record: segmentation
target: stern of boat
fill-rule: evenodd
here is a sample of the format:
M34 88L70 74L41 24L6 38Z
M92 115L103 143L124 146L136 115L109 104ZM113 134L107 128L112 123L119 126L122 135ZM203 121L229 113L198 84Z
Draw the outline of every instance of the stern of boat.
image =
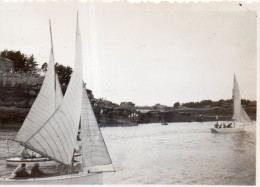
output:
M27 185L25 184L36 185L38 184L43 185L71 185L75 184L88 185L99 184L97 185L103 184L103 173L89 173L81 172L77 174L66 175L56 176L41 178L32 178L18 179L0 178L0 185Z
M211 133L218 133L218 131L214 128L209 129L211 130Z

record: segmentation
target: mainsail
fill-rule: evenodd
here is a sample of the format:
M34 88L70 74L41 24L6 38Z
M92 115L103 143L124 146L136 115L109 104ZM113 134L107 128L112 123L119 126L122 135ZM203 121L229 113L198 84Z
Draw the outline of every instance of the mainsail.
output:
M56 82L55 87L56 92L55 93L55 109L57 109L61 102L63 98L63 94L62 92L60 83L58 77L57 73L54 74L56 74L55 78Z
M82 97L82 50L80 34L79 29L79 25L77 24L76 40L76 44L75 61L74 70L66 92L62 101L58 108L41 128L35 132L33 136L25 142L25 145L31 149L56 161L63 164L67 165L71 165L74 149L76 146L76 137L77 137L80 118Z
M102 135L100 130L96 119L90 102L85 88L83 87L82 99L81 120L81 131L82 151L83 167L88 168L99 165L105 165L112 164L112 162L106 146Z
M60 104L63 97L61 90L60 84L56 73L55 73L53 48L52 39L51 27L50 26L51 44L51 49L49 62L47 71L41 88L26 118L15 139L17 141L21 142L22 144L24 143L34 135L43 125L50 117L54 112L58 105Z
M50 58L48 68L41 89L38 94L38 95L29 112L26 118L15 139L17 141L21 142L25 142L46 122L53 113L55 110L55 86L54 88L55 82L55 74L54 67L53 63L54 63L53 53L51 51Z
M235 75L234 74L234 79L233 96L233 103L234 105L233 110L234 108L234 113L232 119L239 122L246 124L246 123L250 123L251 121L249 117L246 113L241 104L241 100L239 88Z

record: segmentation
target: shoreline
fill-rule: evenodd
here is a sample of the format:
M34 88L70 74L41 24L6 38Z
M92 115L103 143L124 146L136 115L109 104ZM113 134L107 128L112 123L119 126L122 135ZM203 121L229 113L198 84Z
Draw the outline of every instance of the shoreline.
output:
M100 125L100 128L113 127L129 127L138 126L144 124L146 125L156 123L160 124L162 122L150 122L146 123L134 123L116 124L104 124ZM15 124L0 124L0 131L5 132L18 132L22 124L17 124L17 123ZM170 123L191 123L198 122L196 123L213 122L217 122L214 120L209 120L205 121L181 121L167 122ZM219 120L219 122L229 122L233 120L231 120ZM255 121L254 119L253 121Z

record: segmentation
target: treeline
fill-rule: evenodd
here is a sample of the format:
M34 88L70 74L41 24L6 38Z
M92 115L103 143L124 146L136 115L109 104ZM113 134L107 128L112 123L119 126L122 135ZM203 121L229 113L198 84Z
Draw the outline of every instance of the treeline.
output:
M5 50L0 53L0 56L11 60L14 62L14 67L13 71L18 72L20 71L27 72L37 73L39 71L37 62L35 60L34 56L32 55L27 56L19 51Z
M37 74L41 75L47 71L48 62L43 63L41 67L39 67L39 65L36 61L33 54L29 55L29 56L24 54L19 51L7 50L5 50L0 53L0 56L11 60L14 62L14 67L13 71L16 72L21 72ZM56 74L57 72L61 85L66 86L68 85L72 72L72 68L69 66L63 66L62 64L56 63L55 66Z
M225 100L222 99L218 101L207 100L203 100L199 102L191 102L179 104L181 103L177 102L172 106L175 108L179 108L180 106L190 108L197 108L214 107L220 107L231 106L233 103L233 99L229 99ZM252 101L244 99L242 99L241 102L241 104L246 106L250 104Z

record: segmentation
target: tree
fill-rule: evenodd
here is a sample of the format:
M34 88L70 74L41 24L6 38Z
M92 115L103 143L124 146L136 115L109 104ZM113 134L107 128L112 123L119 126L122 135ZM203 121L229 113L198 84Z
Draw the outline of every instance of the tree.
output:
M60 83L62 84L60 85L67 86L68 86L71 76L72 72L73 72L71 67L69 66L63 66L62 64L56 63L55 66L55 70L58 75Z
M46 62L42 64L40 71L44 73L47 71L48 64L46 63L48 62Z
M180 107L180 103L178 102L176 102L173 107L177 109Z
M38 71L38 67L37 69L38 65L39 64L37 64L33 55L30 55L29 59L28 57L25 65L25 69L26 71L24 72L28 72L28 71L33 73L37 73Z
M31 55L28 57L24 54L19 51L5 50L0 53L0 56L11 60L14 62L14 71L19 71L28 72L37 73L38 71L37 65L38 67L38 65L33 55Z
M56 63L55 66L55 70L58 76L60 82L62 86L63 86L67 87L69 83L72 72L72 68L69 66L63 66L62 64ZM46 72L48 68L48 64L46 63L47 62L43 63L39 71L43 73L45 73Z

